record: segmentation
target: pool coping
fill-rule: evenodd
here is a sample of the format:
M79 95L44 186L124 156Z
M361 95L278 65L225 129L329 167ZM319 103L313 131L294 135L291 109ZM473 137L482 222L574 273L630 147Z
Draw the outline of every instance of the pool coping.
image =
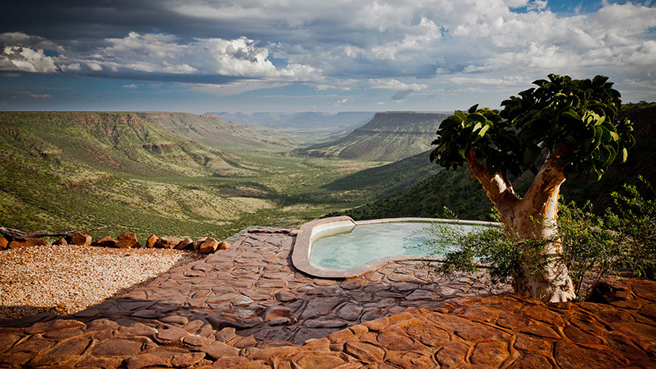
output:
M469 225L499 225L499 223L492 222L429 218L406 217L402 218L387 218L371 220L355 221L349 216L338 216L311 221L302 225L297 235L292 254L292 264L299 270L314 277L329 279L346 279L355 278L367 273L374 271L394 262L411 261L439 262L444 260L442 256L420 255L402 255L385 257L373 260L364 264L348 270L337 270L318 267L310 263L310 257L312 242L321 237L349 230L357 225L398 222L422 222L431 221L445 223L453 223Z

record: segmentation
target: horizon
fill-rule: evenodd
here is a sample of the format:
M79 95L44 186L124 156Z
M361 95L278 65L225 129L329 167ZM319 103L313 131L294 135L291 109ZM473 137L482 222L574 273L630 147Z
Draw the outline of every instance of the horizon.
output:
M354 0L338 4L304 0L240 2L236 0L98 1L56 3L38 0L29 3L13 2L5 6L0 17L0 111L67 111L227 113L380 112L444 112L467 109L476 103L496 110L502 101L532 86L532 82L553 73L580 79L607 75L626 103L656 100L656 0L584 0L573 3L565 0L470 0L459 2L448 0Z

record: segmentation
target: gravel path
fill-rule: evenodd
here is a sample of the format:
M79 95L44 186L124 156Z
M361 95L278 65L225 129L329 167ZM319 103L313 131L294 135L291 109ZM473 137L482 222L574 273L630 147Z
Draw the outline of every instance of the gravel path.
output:
M202 258L200 254L187 251L158 249L119 249L84 246L50 246L27 247L0 252L0 320L17 319L25 316L47 312L63 315L75 313L117 295L128 292L174 267L183 265Z

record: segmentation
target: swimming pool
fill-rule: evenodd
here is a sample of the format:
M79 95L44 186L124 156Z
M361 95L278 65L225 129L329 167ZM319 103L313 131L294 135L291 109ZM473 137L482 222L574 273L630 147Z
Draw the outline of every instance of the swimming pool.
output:
M356 222L349 217L336 217L323 219L307 223L300 228L292 256L292 261L297 269L317 277L334 278L348 278L360 275L395 261L410 260L423 260L440 261L442 256L430 255L431 251L423 244L427 235L424 230L433 222L453 224L453 220L426 218L404 218L382 219ZM498 223L471 221L458 221L458 226L463 226L467 232L473 227L494 225Z

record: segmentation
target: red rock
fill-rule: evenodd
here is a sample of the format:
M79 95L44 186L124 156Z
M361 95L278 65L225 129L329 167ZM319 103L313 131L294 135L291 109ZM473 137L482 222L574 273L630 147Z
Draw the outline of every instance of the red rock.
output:
M263 360L268 362L272 364L279 362L288 358L298 353L301 349L300 347L288 346L284 346L280 347L273 347L262 349L255 353L250 355L250 359L255 360Z
M176 246L182 241L180 238L176 237L162 237L156 242L155 247L159 248L172 249Z
M405 332L396 326L392 326L378 334L377 339L378 343L384 348L388 350L401 351L408 351L412 350L417 349L419 345L415 344L410 338L404 335Z
M171 360L171 365L174 367L179 367L184 368L191 367L198 363L206 357L205 353L199 352L194 352L192 353L184 353L176 354Z
M222 250L226 250L227 249L231 246L230 243L229 243L225 241L221 241L218 246L218 249Z
M116 247L121 248L140 248L141 246L138 241L136 235L133 233L128 232L124 232L118 236L116 244Z
M6 246L10 249L14 249L24 247L43 246L47 245L47 242L41 239L33 238L29 238L29 239L22 241L17 240L13 240Z
M380 331L384 329L389 323L389 319L385 317L384 317L373 320L361 323L371 331Z
M160 331L155 334L155 339L159 344L174 345L180 343L185 336L190 335L187 331L181 328L174 327L174 328L165 329Z
M116 247L116 241L113 237L109 236L102 238L99 240L91 243L91 246L108 247Z
M209 237L201 244L198 251L201 253L206 254L212 253L216 251L218 247L219 243L218 241L213 238Z
M185 238L187 239L182 240L179 244L174 247L174 249L181 250L192 248L193 248L194 241L190 238Z
M435 354L436 358L441 367L446 368L457 368L470 367L465 361L469 349L464 343L458 342L452 342L454 343L449 343L443 346L444 347Z
M607 351L585 348L569 342L556 342L555 345L553 357L555 361L561 369L576 368L622 368L627 367L626 363L620 358L622 353L612 353Z
M344 352L362 361L369 362L381 362L385 356L385 351L379 347L375 346L371 344L357 341L348 341L344 346Z
M430 353L407 352L397 356L394 356L386 360L388 362L395 366L393 367L410 368L433 368L438 366L432 359Z
M157 355L149 353L143 353L130 357L127 361L126 367L129 369L138 369L158 366L163 367L169 367L169 361Z
M113 339L97 344L91 351L91 355L106 357L129 357L138 354L141 350L142 343L123 339Z
M403 327L410 337L418 341L427 346L435 347L440 345L449 341L449 337L448 333L435 327L431 325L425 324L414 324Z
M52 243L54 244L52 245L64 246L68 246L68 242L67 242L66 238L62 237Z
M74 232L72 237L71 238L71 244L76 245L89 246L92 241L92 237L86 234L79 232Z
M297 364L301 368L324 369L329 369L338 367L346 363L338 354L324 353L326 354L315 352L305 355L298 359L292 358L292 361Z
M246 364L248 361L247 357L230 356L228 357L222 357L216 360L212 366L212 368L220 369L241 367L242 364Z
M9 243L8 239L6 237L2 236L1 238L0 236L0 250L3 250L7 248Z
M549 361L546 357L531 354L527 354L522 356L514 362L514 363L510 365L509 369L536 369L549 368L553 367Z
M264 320L267 321L271 320L271 319L283 317L284 318L289 318L291 315L291 309L287 307L281 306L271 306L265 311L264 316Z
M481 342L476 345L472 354L470 360L474 367L500 367L503 362L510 356L508 348L508 343L499 341L495 341L491 342Z
M147 239L146 246L148 248L154 248L159 239L155 234L153 234Z
M204 237L198 240L194 243L193 250L198 251L200 249L200 245L208 239L208 237Z
M200 347L200 350L208 355L214 359L218 359L227 356L238 356L240 351L236 348L219 341L216 341L208 345Z

